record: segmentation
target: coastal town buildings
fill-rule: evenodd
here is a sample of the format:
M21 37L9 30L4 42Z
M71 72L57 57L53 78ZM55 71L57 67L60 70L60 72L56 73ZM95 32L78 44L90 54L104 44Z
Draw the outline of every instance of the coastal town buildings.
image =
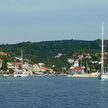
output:
M74 63L74 59L73 58L69 58L68 57L67 62L71 64Z
M84 71L85 67L83 66L81 67L72 67L69 69L69 73L72 74L84 74L86 72Z
M55 57L56 58L58 58L62 56L63 54L62 53L58 53Z
M0 60L0 67L1 69L2 65L3 60L1 58Z
M34 64L33 67L33 71L36 72L43 72L47 71L52 73L53 71L51 68L47 67L46 66L44 63L37 63L39 64Z
M19 68L21 64L20 62L8 62L7 65L8 69L14 69L12 70L16 69L20 69Z
M21 70L21 69L26 71L29 72L33 72L35 74L55 74L57 73L64 74L68 72L68 69L72 74L75 73L81 74L86 73L99 71L99 68L97 68L97 66L99 67L100 65L101 63L100 60L99 56L98 59L93 59L92 56L98 56L98 54L90 55L90 53L84 53L80 54L74 54L74 57L73 55L68 58L65 59L66 65L62 65L58 67L57 68L57 64L53 63L55 64L48 65L51 67L48 67L44 64L46 63L41 63L41 62L36 64L34 63L35 64L30 64L29 59L28 61L24 59L22 64L22 58L16 56L11 60L9 60L14 62L11 62L7 61L7 71L9 72L11 70L16 71L14 72ZM9 56L3 56L7 54L8 53L0 52L1 56L5 57L5 58L1 58L0 61L0 66L1 68L4 61L2 60L4 59ZM52 59L58 60L61 64L62 61L59 61L60 57L65 55L61 53L58 53L57 56L53 56L56 57ZM107 60L107 55L106 58L105 60ZM3 71L2 67L1 70L2 71ZM60 68L59 69L59 70L56 69ZM59 59L56 59L57 58Z
M3 52L0 52L0 55L5 56L7 56L7 53Z

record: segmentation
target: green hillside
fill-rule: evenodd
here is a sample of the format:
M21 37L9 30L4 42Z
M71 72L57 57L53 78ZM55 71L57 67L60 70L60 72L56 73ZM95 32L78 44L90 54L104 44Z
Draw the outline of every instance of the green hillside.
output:
M47 65L51 67L52 65L56 65L56 67L60 69L60 68L64 66L68 67L69 65L66 60L67 60L67 58L73 57L73 55L81 54L82 53L86 53L95 54L96 52L100 52L101 41L99 40L91 41L75 40L63 40L59 41L51 41L35 42L25 42L16 44L12 44L0 45L0 50L4 51L5 52L9 52L15 55L20 56L21 48L23 49L24 54L24 58L30 59L28 60L32 63L36 63L43 62ZM54 57L59 53L62 53L63 55L61 57L57 58ZM107 46L107 41L105 41L105 42Z

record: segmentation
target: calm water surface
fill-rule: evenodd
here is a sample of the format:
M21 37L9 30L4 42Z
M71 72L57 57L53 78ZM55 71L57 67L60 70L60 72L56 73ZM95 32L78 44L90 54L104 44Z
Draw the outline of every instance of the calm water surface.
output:
M101 81L95 78L69 78L61 76L56 76L58 77L30 77L22 78L4 77L0 77L0 108L108 108L108 81Z

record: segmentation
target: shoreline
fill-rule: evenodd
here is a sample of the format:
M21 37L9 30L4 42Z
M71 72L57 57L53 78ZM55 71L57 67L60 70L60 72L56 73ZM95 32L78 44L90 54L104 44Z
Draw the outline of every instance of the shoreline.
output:
M75 74L71 75L67 75L67 77L88 77L97 78L98 76L99 75L89 74Z

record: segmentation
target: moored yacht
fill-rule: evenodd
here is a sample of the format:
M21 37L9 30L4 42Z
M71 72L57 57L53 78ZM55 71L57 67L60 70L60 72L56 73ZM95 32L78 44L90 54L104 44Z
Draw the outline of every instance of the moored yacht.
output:
M3 78L4 77L10 76L7 74L3 74Z
M16 77L27 77L28 75L29 74L25 71L17 71L19 72L14 72L13 76Z

